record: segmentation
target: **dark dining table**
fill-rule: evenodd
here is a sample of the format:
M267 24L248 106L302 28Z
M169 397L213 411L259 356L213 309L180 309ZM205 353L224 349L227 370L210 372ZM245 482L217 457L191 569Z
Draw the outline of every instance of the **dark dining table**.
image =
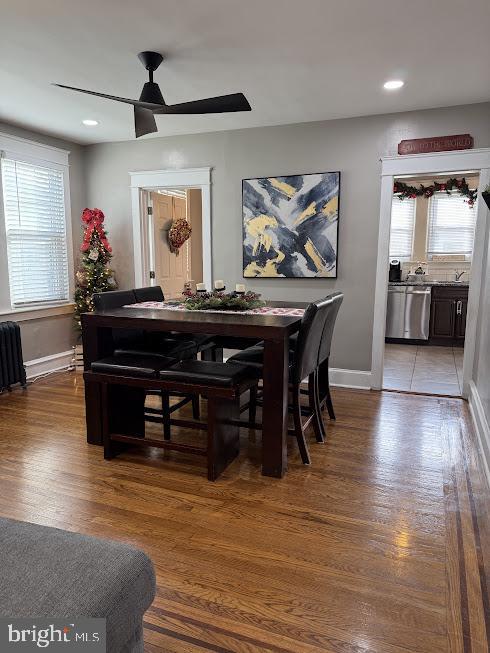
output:
M123 308L86 313L81 315L84 359L84 369L89 371L92 362L112 354L114 348L112 329L123 329L166 332L199 333L220 336L232 336L264 341L262 464L262 475L281 478L287 470L288 381L289 355L289 337L299 330L301 316L261 314L226 313L147 308ZM100 390L96 384L86 384L85 391L87 443L102 445L102 415ZM267 306L306 309L307 303L289 301L283 302L266 301Z

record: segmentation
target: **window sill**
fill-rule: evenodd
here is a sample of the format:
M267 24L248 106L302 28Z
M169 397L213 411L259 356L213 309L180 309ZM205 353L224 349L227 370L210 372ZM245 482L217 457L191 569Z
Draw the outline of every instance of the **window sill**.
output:
M73 314L75 304L70 302L65 304L17 309L11 309L8 311L0 311L0 321L10 320L14 320L18 322L30 320L47 318L62 315Z

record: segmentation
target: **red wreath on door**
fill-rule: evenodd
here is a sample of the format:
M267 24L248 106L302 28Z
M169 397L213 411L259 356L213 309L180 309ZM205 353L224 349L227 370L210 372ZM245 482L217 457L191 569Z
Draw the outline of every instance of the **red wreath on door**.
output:
M192 231L190 224L183 217L174 221L168 233L168 241L170 249L173 253L178 254L180 249L186 241L190 238Z

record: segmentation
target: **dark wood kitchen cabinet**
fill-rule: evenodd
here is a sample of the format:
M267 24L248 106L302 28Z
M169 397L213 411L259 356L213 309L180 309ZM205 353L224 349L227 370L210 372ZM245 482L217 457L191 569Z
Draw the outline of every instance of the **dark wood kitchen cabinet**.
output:
M464 341L465 335L468 292L468 287L448 286L433 286L432 291L430 321L430 340L436 344L460 344Z
M456 339L459 339L464 341L466 328L467 304L467 290L466 293L466 297L463 297L456 302L456 312L455 331L455 335Z
M431 303L431 319L430 338L454 338L455 328L455 301L451 298L434 298L433 296Z

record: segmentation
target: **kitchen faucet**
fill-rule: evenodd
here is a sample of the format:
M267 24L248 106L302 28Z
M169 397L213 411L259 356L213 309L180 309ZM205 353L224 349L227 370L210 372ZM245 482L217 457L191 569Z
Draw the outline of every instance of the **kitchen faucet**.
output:
M459 271L461 272L455 271L455 281L459 281L465 272L466 271Z

